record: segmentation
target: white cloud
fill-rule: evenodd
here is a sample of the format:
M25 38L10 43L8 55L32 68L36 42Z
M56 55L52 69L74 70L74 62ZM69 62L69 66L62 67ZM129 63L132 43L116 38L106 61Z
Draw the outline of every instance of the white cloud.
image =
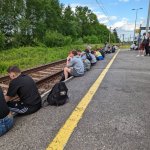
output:
M104 14L100 12L94 12L97 16L98 19L100 23L106 24L110 21L112 21L117 20L117 16L107 16Z
M116 27L122 30L127 31L133 31L134 29L135 24L130 22L129 22L127 18L123 18L122 20L115 22L112 26L112 28L116 28Z

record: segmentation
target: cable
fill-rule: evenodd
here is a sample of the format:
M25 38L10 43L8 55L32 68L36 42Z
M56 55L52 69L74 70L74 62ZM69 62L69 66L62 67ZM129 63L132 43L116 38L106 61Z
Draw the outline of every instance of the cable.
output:
M97 2L98 5L101 8L102 12L105 14L106 17L107 17L107 19L108 19L109 23L113 23L111 21L110 18L106 9L104 8L103 2L100 0L98 1L98 0L95 1ZM99 2L100 1L100 2Z

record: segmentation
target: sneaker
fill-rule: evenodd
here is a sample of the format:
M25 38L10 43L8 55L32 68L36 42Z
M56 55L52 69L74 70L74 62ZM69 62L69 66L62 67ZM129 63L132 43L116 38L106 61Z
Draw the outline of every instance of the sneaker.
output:
M138 57L140 57L140 55L135 56Z

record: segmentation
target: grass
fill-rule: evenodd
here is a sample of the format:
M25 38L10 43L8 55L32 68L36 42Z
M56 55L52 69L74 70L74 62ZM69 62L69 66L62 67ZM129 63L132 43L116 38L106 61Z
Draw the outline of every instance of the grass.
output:
M73 49L77 49L84 50L86 47L86 45L69 45L71 46L59 47L52 48L42 47L22 47L20 48L0 51L0 76L5 75L6 73L7 68L10 66L15 65L19 66L22 70L28 69L34 67L52 62L66 58L69 51ZM98 45L90 45L93 47L101 47L104 45L100 44L96 44Z
M130 49L130 46L132 45L126 44L125 45L121 45L120 48L121 49Z

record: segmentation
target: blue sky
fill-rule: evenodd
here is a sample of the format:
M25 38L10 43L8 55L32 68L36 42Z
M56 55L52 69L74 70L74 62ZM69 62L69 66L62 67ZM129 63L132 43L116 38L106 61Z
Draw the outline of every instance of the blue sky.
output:
M73 0L60 0L61 3L72 6L73 10L76 6L88 6L97 16L99 20L99 22L104 24L108 26L109 29L109 27L116 28L117 26L118 33L120 37L123 34L125 34L125 38L127 39L131 36L129 35L133 36L133 33L135 21L135 11L133 11L130 9L137 8L143 8L143 9L138 11L138 16L137 25L137 29L142 23L142 26L145 26L147 20L146 20L148 12L148 6L149 0L97 0ZM108 18L109 16L109 20Z

